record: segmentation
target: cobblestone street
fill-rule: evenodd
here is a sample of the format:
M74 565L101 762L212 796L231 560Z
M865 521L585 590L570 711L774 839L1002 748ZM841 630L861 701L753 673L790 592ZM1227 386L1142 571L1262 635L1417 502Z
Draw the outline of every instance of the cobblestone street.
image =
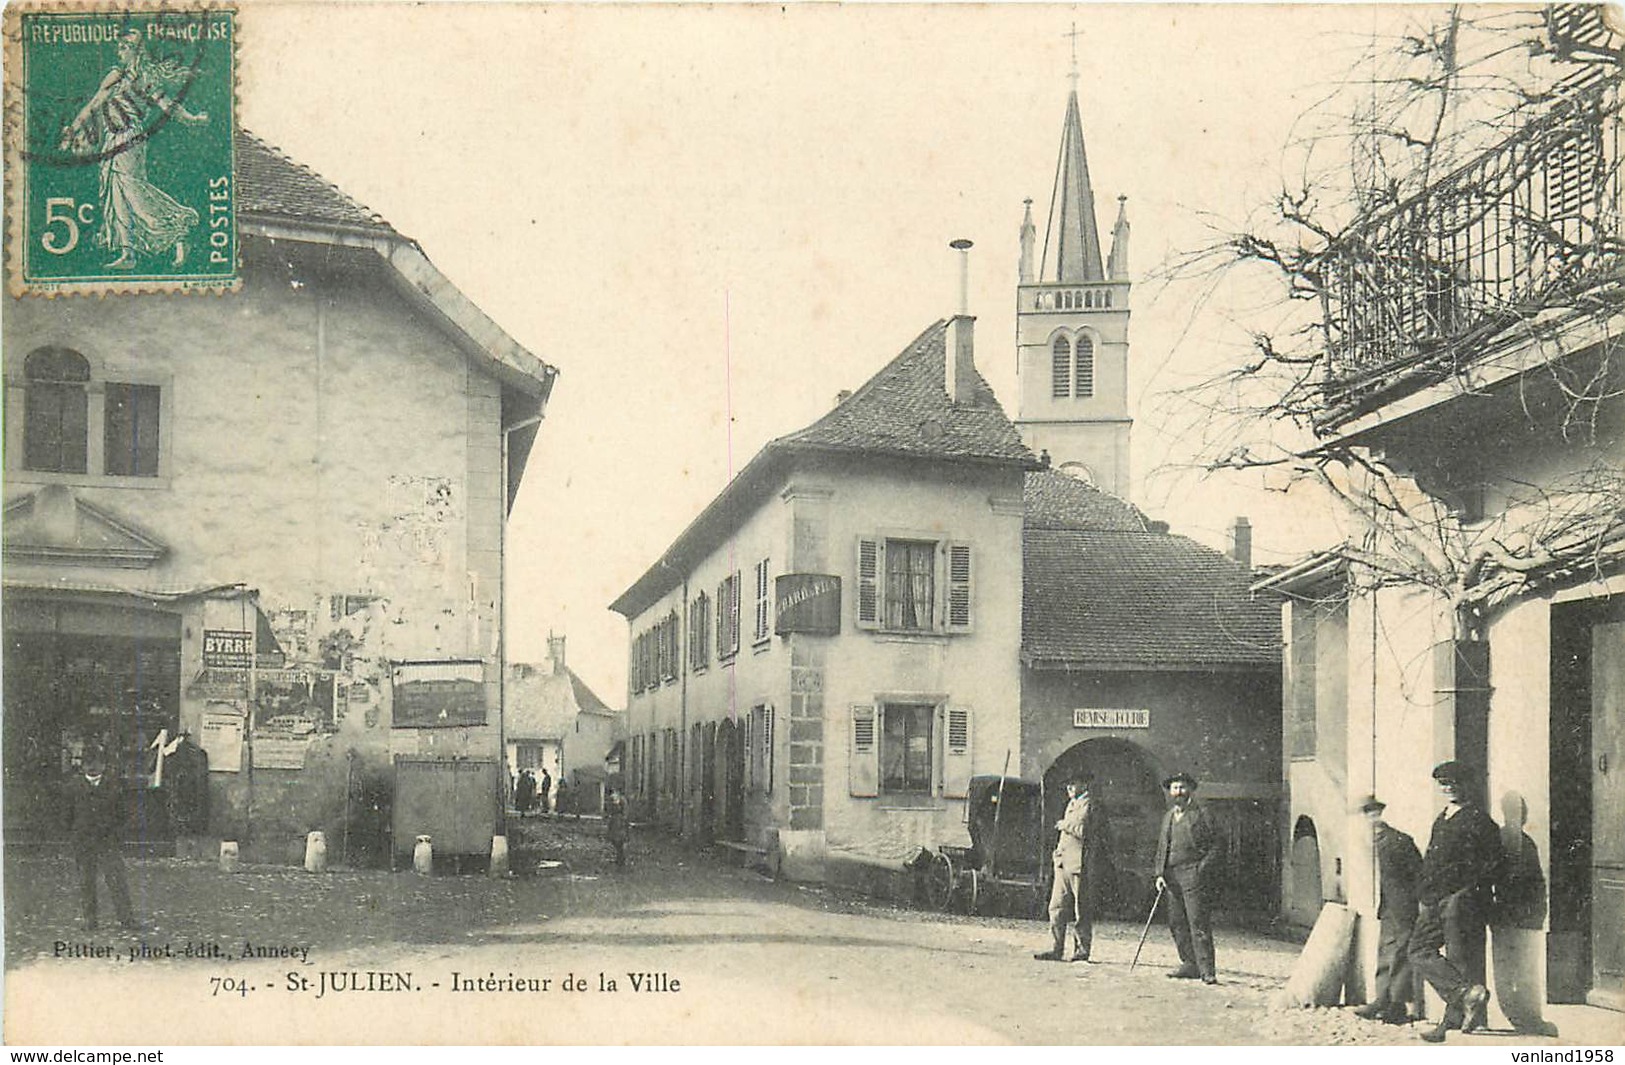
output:
M153 859L127 862L145 932L139 935L79 931L67 860L16 857L7 868L7 1038L11 1043L151 1041L151 1013L170 1010L189 1019L169 1034L176 1043L759 1042L820 1043L1415 1044L1416 1032L1362 1021L1341 1010L1280 1010L1270 1005L1297 953L1296 945L1230 929L1217 934L1223 984L1211 988L1162 976L1175 958L1164 927L1154 928L1137 970L1128 971L1139 928L1115 921L1097 927L1094 965L1052 965L1031 960L1046 935L1038 921L930 913L816 888L772 881L647 832L635 833L631 865L615 869L594 822L527 821L517 834L516 875L506 879L366 870L310 875L296 868L253 866L227 876L211 862ZM86 1017L77 1005L89 999L120 1005ZM107 951L101 958L66 956L81 945ZM187 945L215 949L215 957L185 957Z

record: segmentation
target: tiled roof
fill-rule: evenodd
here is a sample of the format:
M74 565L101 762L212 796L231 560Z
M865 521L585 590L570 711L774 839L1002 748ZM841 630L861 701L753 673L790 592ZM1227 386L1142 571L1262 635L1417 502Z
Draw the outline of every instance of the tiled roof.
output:
M1279 668L1281 648L1279 606L1274 597L1249 598L1250 571L1223 554L1176 535L1142 531L1028 528L1024 532L1022 660L1042 668L1168 669L1226 667Z
M235 143L239 201L239 210L246 214L271 216L298 221L376 230L382 234L395 234L395 230L383 219L307 167L294 161L280 151L246 130L238 130Z
M1052 470L1027 472L1024 485L1024 528L1145 531L1149 525L1145 515L1129 502L1093 486L1069 474Z
M574 730L577 713L582 712L603 716L615 714L568 666L562 673L553 673L549 668L516 663L509 666L505 699L505 732L510 739L556 739Z
M812 425L776 440L767 446L795 449L835 450L931 459L989 461L1004 464L1037 465L1034 459L983 378L978 374L972 379L972 401L961 405L952 402L946 390L945 359L946 321L939 321L928 328L870 380Z

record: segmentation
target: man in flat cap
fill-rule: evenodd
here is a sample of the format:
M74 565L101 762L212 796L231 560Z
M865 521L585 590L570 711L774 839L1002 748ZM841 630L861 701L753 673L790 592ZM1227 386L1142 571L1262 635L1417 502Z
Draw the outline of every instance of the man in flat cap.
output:
M1410 1020L1410 1004L1419 1001L1418 986L1407 955L1417 915L1417 888L1423 859L1411 836L1387 824L1383 817L1385 804L1370 794L1356 802L1356 810L1365 815L1375 849L1378 890L1377 916L1380 923L1375 993L1370 1002L1354 1011L1360 1017L1401 1025Z
M1485 985L1485 931L1495 876L1502 858L1498 828L1478 803L1475 778L1463 763L1447 760L1432 771L1445 806L1433 823L1429 844L1423 858L1418 891L1418 916L1408 953L1414 969L1436 989L1447 1006L1439 1024L1421 1037L1430 1042L1442 1042L1451 1027L1470 1032L1484 1024L1489 993Z
M1053 880L1049 906L1052 946L1049 951L1034 955L1039 960L1089 962L1092 942L1093 879L1104 856L1104 818L1090 797L1090 780L1085 776L1076 776L1066 783L1068 803L1060 820L1054 824L1060 834L1053 855ZM1069 958L1064 953L1067 926L1070 922L1073 929L1073 950Z
M1218 834L1206 810L1192 802L1199 782L1190 774L1181 770L1162 781L1171 803L1160 825L1154 867L1157 887L1168 895L1170 929L1182 964L1166 975L1181 979L1201 978L1205 984L1217 984L1210 909L1213 872L1221 850Z

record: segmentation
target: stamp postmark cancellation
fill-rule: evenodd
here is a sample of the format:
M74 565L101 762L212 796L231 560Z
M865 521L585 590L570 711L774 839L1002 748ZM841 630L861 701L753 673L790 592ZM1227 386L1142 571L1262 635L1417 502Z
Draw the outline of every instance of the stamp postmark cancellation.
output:
M107 7L14 6L5 13L7 76L4 118L7 161L7 276L13 295L233 289L238 279L234 153L236 89L236 24L233 10L213 6Z

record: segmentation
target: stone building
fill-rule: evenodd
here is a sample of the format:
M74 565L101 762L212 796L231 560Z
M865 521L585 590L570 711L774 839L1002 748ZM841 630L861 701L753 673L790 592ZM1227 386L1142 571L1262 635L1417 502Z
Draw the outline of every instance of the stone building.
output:
M527 768L538 776L545 768L552 782L568 781L576 813L600 810L608 771L605 763L616 743L625 739L624 714L609 707L565 661L566 638L561 635L549 635L547 660L543 664L509 663L504 693L506 765L511 778Z
M1529 1030L1583 1031L1588 1017L1563 1004L1625 1005L1625 725L1625 535L1619 516L1625 453L1617 279L1620 177L1618 80L1583 75L1558 86L1545 105L1522 116L1513 133L1394 209L1372 215L1355 246L1382 258L1427 231L1440 264L1375 274L1347 262L1327 295L1338 325L1330 335L1319 444L1372 455L1415 488L1409 511L1423 524L1374 527L1358 541L1316 554L1261 584L1283 594L1285 744L1290 798L1283 904L1306 924L1328 899L1357 911L1364 985L1371 986L1376 934L1373 853L1352 799L1373 791L1388 804L1385 818L1424 844L1442 804L1429 778L1433 764L1455 758L1479 770L1486 808L1501 827L1505 863L1490 929L1491 1022ZM1546 12L1553 55L1618 55L1619 41L1592 6L1558 5ZM1460 566L1440 581L1419 553L1407 567L1384 566L1380 546L1418 529ZM1506 219L1491 243L1460 208L1483 203L1471 216Z
M963 800L972 773L998 773L1019 739L1011 699L1019 687L1022 478L1038 466L973 365L972 318L962 315L933 324L867 382L816 423L770 442L613 605L631 626L627 782L634 807L689 836L730 842L769 854L789 875L818 879L894 871L920 848L964 839Z
M353 860L382 855L395 806L395 760L456 759L492 767L478 779L500 782L504 527L556 375L452 287L411 239L250 133L236 139L242 291L216 297L148 296L12 301L5 312L5 814L8 842L54 835L54 788L90 743L110 746L132 791L133 834L160 842L177 831L238 839L250 854L282 859L318 828ZM156 778L159 737L185 733L209 755L206 820L190 809L178 827ZM500 783L464 794L469 809L500 811Z

